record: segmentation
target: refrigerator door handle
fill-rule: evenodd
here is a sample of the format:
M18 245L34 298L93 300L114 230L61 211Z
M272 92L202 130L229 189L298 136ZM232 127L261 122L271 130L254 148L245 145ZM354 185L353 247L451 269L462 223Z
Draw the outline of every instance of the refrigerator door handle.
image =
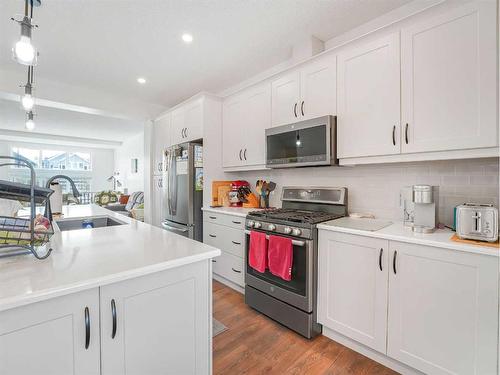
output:
M189 229L183 229L174 227L169 225L165 222L162 222L161 224L163 228L167 229L168 230L176 231L178 232L185 233L189 231Z

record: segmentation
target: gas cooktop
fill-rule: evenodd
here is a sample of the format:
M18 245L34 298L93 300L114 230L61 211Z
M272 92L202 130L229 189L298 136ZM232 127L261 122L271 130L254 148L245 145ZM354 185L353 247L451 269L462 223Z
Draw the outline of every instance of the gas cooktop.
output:
M258 218L261 220L277 220L295 223L315 224L339 218L345 215L342 215L319 211L314 211L282 208L280 209L267 209L250 212L248 215L254 218Z

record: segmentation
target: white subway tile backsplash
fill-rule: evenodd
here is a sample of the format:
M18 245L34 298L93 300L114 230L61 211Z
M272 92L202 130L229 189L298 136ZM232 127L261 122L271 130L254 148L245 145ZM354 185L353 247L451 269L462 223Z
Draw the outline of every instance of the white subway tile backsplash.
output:
M378 217L396 220L401 220L401 211L399 207L399 193L402 187L414 184L425 184L436 185L440 187L439 220L448 225L453 225L453 207L465 202L492 203L498 207L499 199L499 165L498 158L488 158L485 159L441 161L359 166L351 167L328 167L273 170L256 172L229 173L225 176L229 179L246 179L254 186L257 179L263 178L267 180L272 180L278 184L276 193L271 197L271 205L280 206L281 187L290 185L303 186L347 186L349 193L349 212L368 212L374 214Z

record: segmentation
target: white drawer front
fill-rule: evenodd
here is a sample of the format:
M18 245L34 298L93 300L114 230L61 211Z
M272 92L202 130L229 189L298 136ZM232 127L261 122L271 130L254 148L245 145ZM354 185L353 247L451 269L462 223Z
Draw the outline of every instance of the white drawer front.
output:
M209 212L204 212L204 221L221 225L223 225L238 229L244 229L245 223L245 218L243 217L217 213Z
M223 251L220 256L214 259L215 261L213 264L213 272L229 280L242 287L244 287L244 265L245 267L244 259L237 257Z
M245 238L244 230L236 229L208 222L204 222L203 237L204 235L204 243L206 243L238 257L244 258Z

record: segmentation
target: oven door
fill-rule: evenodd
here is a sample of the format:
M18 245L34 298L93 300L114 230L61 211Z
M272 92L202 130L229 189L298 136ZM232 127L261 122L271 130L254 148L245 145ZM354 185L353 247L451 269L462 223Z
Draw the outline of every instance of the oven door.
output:
M265 273L261 273L249 266L248 259L250 238L249 231L246 231L246 262L245 283L250 286L304 311L309 313L313 311L314 259L314 242L311 240L299 240L293 239L293 255L292 276L289 282L271 274L267 269Z
M288 125L266 129L266 166L270 168L329 165L336 163L335 137L336 130L335 119L333 116L324 116L319 118L303 121Z

